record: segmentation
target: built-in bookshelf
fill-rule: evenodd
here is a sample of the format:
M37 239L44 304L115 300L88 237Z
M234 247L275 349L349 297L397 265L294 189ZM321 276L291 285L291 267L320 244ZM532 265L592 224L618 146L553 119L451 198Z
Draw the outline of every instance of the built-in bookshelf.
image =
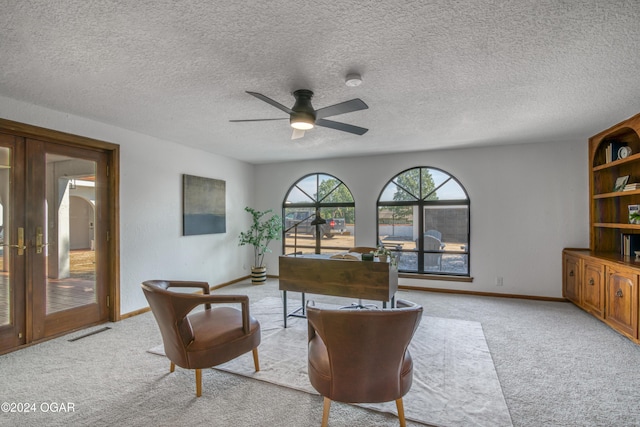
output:
M640 217L636 217L635 212L640 210L640 141L640 113L590 138L589 147L590 249L564 249L563 254L563 295L583 309L589 312L635 342L640 343L640 292L640 257L636 257L634 250L640 250Z
M589 139L591 208L590 213L590 246L592 251L621 254L623 249L621 235L640 233L640 224L630 222L629 215L629 206L640 205L640 189L635 189L634 184L640 184L640 114L639 114L594 136ZM618 152L621 147L626 147L627 153L620 153L624 155L630 152L626 157L618 158ZM616 189L616 183L622 184Z

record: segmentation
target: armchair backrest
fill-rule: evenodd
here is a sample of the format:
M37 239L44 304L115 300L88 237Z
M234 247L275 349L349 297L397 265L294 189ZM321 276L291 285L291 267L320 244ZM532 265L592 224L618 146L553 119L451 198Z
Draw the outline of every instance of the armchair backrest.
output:
M395 400L400 397L402 370L405 365L405 357L410 357L407 350L415 331L419 324L423 310L421 306L413 304L409 307L384 310L329 310L316 308L311 306L307 307L310 346L316 332L322 340L327 349L331 374L330 399L346 402L378 402Z
M193 341L194 337L193 331L187 315L193 306L195 300L199 296L196 294L180 293L169 291L170 282L161 280L150 280L142 283L142 288L149 305L159 327L162 336L166 354L168 358L177 364L181 365L180 361L186 360L186 352L185 348Z

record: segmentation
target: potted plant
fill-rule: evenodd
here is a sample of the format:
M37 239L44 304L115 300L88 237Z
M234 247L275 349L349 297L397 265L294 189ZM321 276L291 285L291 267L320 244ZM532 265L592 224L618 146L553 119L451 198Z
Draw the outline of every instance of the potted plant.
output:
M382 262L386 262L388 261L386 260L392 256L392 252L387 248L381 245L379 246L378 246L375 252L375 254L379 259Z
M281 217L275 214L271 214L272 210L262 211L258 211L249 207L245 207L245 211L251 214L253 221L251 227L246 231L240 233L239 240L239 246L250 245L254 246L254 262L251 271L252 284L264 284L266 281L266 267L264 264L264 257L266 253L272 251L267 247L272 240L279 240L281 236L282 226L282 222Z

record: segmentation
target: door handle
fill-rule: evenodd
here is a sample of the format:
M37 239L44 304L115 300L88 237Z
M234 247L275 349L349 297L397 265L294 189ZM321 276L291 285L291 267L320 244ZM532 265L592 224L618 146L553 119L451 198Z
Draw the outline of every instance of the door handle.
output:
M37 227L36 234L36 253L39 254L43 252L43 248L49 244L50 243L43 243L43 234L42 227Z
M19 252L16 254L20 256L24 255L24 250L26 249L24 237L24 228L22 227L18 227L17 232L17 240L18 240L17 244L13 245L7 245L8 247L17 248Z

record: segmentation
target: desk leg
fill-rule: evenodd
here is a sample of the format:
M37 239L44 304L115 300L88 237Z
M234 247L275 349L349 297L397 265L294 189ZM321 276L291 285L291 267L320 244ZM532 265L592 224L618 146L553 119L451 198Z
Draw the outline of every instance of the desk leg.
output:
M302 312L303 316L306 316L306 307L305 294L306 293L302 292L301 295Z
M284 328L287 328L287 291L285 290L283 290L283 320Z
M393 295L390 301L390 308L395 308L395 295ZM383 304L383 309L386 309L387 307L387 301L383 301L382 306Z

